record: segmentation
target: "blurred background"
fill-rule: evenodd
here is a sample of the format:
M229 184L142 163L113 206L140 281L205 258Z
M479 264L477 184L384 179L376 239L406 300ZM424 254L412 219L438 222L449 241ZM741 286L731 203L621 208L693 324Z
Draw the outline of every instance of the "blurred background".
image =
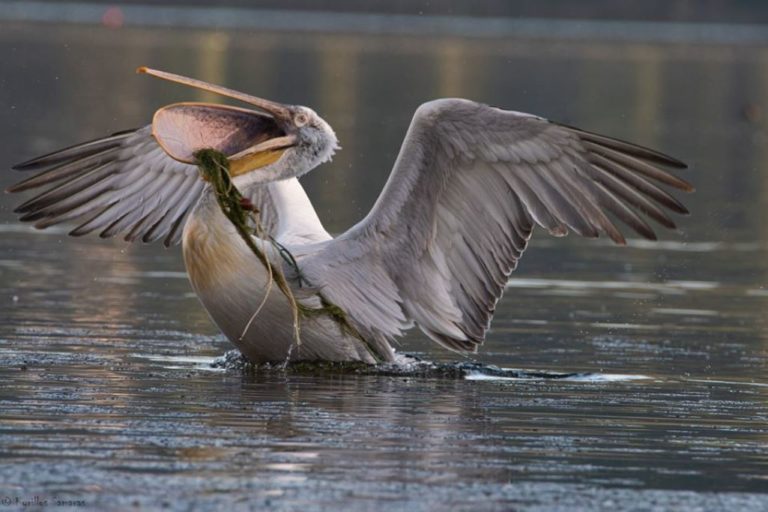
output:
M338 2L122 2L3 2L0 6L5 64L0 91L4 112L1 128L9 149L2 155L4 166L54 148L148 122L155 108L169 102L190 99L217 101L222 99L134 75L136 66L147 65L186 74L279 100L310 105L333 124L345 149L332 164L305 179L331 231L340 231L369 209L387 175L414 108L434 97L459 96L536 114L658 147L694 165L700 192L690 200L711 205L713 192L728 200L759 202L766 188L755 168L764 165L765 45L768 32L760 23L768 14L768 6L760 2L600 2L448 2ZM699 210L695 223L716 222L723 228L743 222L745 213L725 210L715 216ZM0 183L7 185L16 177L7 171L0 176ZM734 157L747 168L733 173ZM739 141L738 153L732 155L730 142Z
M352 377L334 379L211 373L206 364L231 347L211 323L189 287L178 248L124 244L121 240L69 239L66 226L37 232L11 214L22 197L0 195L0 425L0 474L0 491L36 490L82 496L102 492L106 504L157 506L155 496L170 493L172 509L196 503L237 505L244 487L266 507L272 502L300 507L321 494L331 503L375 504L382 496L411 511L463 504L465 510L496 504L540 503L547 510L574 503L593 509L615 500L670 509L759 509L766 501L734 502L712 492L764 492L767 455L768 251L768 3L756 0L538 1L334 0L105 2L0 1L0 188L24 177L9 169L13 164L65 146L149 123L156 108L178 101L222 101L218 97L134 74L143 65L194 77L267 98L312 107L335 128L343 148L333 160L301 180L329 232L340 233L365 216L385 183L415 108L431 98L457 96L538 115L658 149L690 164L681 174L698 188L694 195L680 195L693 214L677 218L680 232L660 232L659 244L630 238L628 248L616 248L603 240L553 239L538 230L497 310L487 342L474 360L506 367L629 375L627 381L598 384L538 382L506 384ZM459 360L413 331L402 348L434 360ZM647 494L660 489L700 494Z
M573 239L555 241L539 234L520 270L535 275L568 274L574 268L621 277L634 256L650 264L649 274L635 279L681 278L720 281L717 271L742 284L766 283L766 266L751 248L768 238L764 215L768 186L765 104L768 94L767 5L757 1L651 2L584 1L518 2L309 2L288 2L65 2L7 1L0 4L0 40L5 58L0 83L0 132L6 147L0 158L0 185L6 186L22 176L8 170L12 164L67 145L148 123L156 107L184 100L218 101L222 98L134 74L135 67L145 65L195 77L284 102L303 104L316 109L336 130L343 148L331 162L302 180L328 230L339 233L364 216L383 187L415 107L431 98L457 96L539 115L660 149L691 164L684 176L697 186L696 194L684 198L694 215L680 219L682 233L661 235L671 241L716 244L719 252L680 252L670 263L668 255L646 250L624 251ZM18 224L10 212L20 197L0 196L0 222L7 233L0 249L6 255L36 247L35 254L56 254L56 265L92 267L94 258L108 267L145 261L176 271L184 271L175 251L94 240L65 240L65 228L41 233ZM203 331L213 333L193 300L187 313ZM0 282L11 288L18 276L17 269L0 274ZM583 263L608 258L613 262L597 267ZM547 258L546 246L555 243L554 262Z

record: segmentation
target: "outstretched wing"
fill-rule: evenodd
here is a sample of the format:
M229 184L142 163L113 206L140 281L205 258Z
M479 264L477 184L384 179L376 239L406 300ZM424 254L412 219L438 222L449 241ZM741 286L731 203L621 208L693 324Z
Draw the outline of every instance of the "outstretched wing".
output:
M474 351L483 341L496 305L527 244L536 223L558 237L571 230L590 239L604 234L620 245L626 241L612 219L617 219L648 240L656 237L645 216L672 230L676 225L665 210L685 214L688 210L658 184L691 192L692 186L659 167L685 168L683 163L649 149L554 123L531 115L501 110L465 100L447 99L423 104L416 112L387 185L369 215L301 266L309 281L322 287L327 298L342 308L363 327L391 337L414 321L430 338L451 349Z
M15 166L17 170L43 171L10 187L9 192L19 192L32 189L43 189L43 191L17 207L14 212L21 214L20 220L34 223L35 227L41 229L57 224L77 222L77 226L69 234L79 237L96 231L104 238L122 234L127 241L140 240L150 242L163 238L166 246L178 243L187 216L199 198L205 186L194 166L180 163L168 157L152 136L150 125L137 130L121 132L109 137L71 147Z
M257 112L227 106L196 103L183 103L163 108L155 116L155 131L152 126L124 132L55 152L15 166L17 170L42 171L37 174L10 187L9 192L19 192L32 189L44 190L15 209L23 221L32 222L41 229L60 223L79 222L70 234L76 236L97 232L104 238L122 234L127 241L140 240L150 242L163 238L166 246L178 243L187 217L199 199L206 185L200 178L196 167L172 159L157 141L158 137L177 152L189 153L204 147L212 147L230 155L280 133L273 119ZM278 223L271 187L261 187L253 191L253 203L262 210L262 220L270 235Z

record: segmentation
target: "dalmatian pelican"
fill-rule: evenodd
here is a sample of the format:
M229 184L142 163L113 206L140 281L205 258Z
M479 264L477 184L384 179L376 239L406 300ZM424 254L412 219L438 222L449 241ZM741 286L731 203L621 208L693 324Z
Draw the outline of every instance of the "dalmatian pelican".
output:
M363 220L335 238L324 229L298 178L330 159L339 146L332 127L309 107L282 104L159 70L140 68L141 72L248 103L258 110L203 103L178 103L157 110L150 125L60 150L14 166L17 170L39 172L7 189L11 192L39 189L39 193L16 208L21 220L41 229L61 223L77 223L70 235L122 236L127 242L162 240L167 247L180 243L192 287L215 324L253 363L304 360L387 362L396 358L392 342L413 325L446 349L475 353L486 337L495 308L536 227L558 237L572 231L586 238L605 236L617 244L627 243L617 225L628 227L645 239L656 239L649 218L668 230L677 228L669 213L688 214L687 208L666 189L690 192L694 187L668 170L687 167L681 161L644 147L558 123L534 115L501 109L465 99L436 99L417 108L389 178L375 205ZM233 183L260 211L263 230L259 239L272 265L283 272L299 303L311 306L326 301L341 309L356 332L350 333L328 314L302 319L300 343L296 341L289 300L269 284L269 274L220 210L210 186L199 174L192 155L202 148L213 148L228 157Z

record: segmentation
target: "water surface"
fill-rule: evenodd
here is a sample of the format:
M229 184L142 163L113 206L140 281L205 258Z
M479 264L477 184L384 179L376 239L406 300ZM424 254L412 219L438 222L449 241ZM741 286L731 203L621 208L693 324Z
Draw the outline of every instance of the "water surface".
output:
M590 374L584 379L459 379L347 374L245 373L210 368L209 362L231 348L210 323L187 283L179 251L96 239L67 239L64 229L37 232L17 223L10 212L18 197L0 199L0 499L80 500L89 508L214 507L300 509L361 509L383 506L413 510L683 508L744 510L768 508L768 277L767 250L768 147L764 123L768 91L768 51L763 47L521 39L486 40L325 34L228 32L4 23L0 30L6 72L0 76L2 167L75 142L147 123L156 107L175 101L212 99L204 94L133 75L134 67L148 65L198 77L269 98L312 106L334 126L344 148L332 162L302 180L329 230L340 233L367 213L384 182L415 107L433 97L461 96L545 116L662 149L690 163L697 193L684 199L694 214L680 219L681 233L665 233L657 245L632 239L627 249L573 238L555 240L537 232L497 311L492 330L480 354L468 361L530 371ZM400 349L434 361L460 361L413 332ZM10 185L19 175L0 172L0 186Z

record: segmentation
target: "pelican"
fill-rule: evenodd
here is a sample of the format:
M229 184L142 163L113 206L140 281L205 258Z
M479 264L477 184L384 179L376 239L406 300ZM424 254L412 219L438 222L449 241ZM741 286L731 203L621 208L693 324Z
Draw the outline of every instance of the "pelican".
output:
M677 228L670 214L688 214L687 208L666 189L692 192L694 187L669 171L687 167L681 161L647 148L524 113L500 109L465 99L436 99L417 108L389 178L375 205L364 219L334 239L323 227L298 178L330 159L339 146L333 128L309 107L282 104L159 70L139 68L144 73L248 103L258 110L203 103L177 103L156 111L151 125L80 144L14 166L15 170L40 172L8 188L9 193L39 189L39 193L16 208L21 220L41 229L61 223L78 222L69 235L123 236L126 241L163 241L166 246L182 244L183 257L192 287L215 324L250 361L258 363L306 360L387 362L395 360L394 340L414 326L446 349L473 354L484 341L498 300L537 226L558 238L571 231L590 239L603 235L619 245L627 243L617 224L628 227L645 239L656 240L649 218L668 230ZM193 161L195 151L213 147L230 161L233 184L261 211L262 234L256 238L274 268L281 269L298 302L311 308L326 302L341 309L356 332L350 333L328 314L303 319L297 342L288 297L271 287L269 271L252 253L218 206L210 185L202 179Z

